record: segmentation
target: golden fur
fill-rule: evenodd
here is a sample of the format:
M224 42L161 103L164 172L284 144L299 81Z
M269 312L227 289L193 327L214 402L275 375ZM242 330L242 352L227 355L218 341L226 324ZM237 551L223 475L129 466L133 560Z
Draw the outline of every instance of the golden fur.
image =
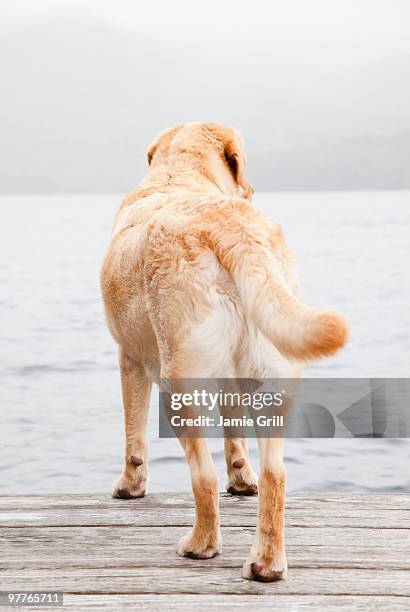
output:
M272 224L250 204L253 191L245 176L245 154L241 136L233 128L212 124L194 123L173 128L162 133L148 150L149 171L137 188L121 203L116 214L112 240L102 267L101 283L108 325L119 346L126 438L124 471L112 489L115 497L137 497L146 491L148 455L146 427L151 384L162 378L297 377L305 361L334 353L347 341L347 327L340 314L308 308L300 302L292 255L286 246L280 227ZM286 566L283 533L285 490L285 473L282 458L282 440L260 439L261 475L259 479L259 515L256 539L243 571L244 577L262 580L274 580L286 576ZM218 479L206 440L184 437L181 441L190 467L197 514L193 528L178 544L177 553L193 557L211 557L221 550L218 509ZM256 493L258 480L249 462L246 439L228 439L225 444L229 491L239 494Z

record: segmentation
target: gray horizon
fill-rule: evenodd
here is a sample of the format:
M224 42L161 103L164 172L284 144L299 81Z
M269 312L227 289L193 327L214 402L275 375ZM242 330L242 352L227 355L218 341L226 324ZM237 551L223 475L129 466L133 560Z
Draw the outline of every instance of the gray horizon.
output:
M98 14L98 3L88 1L86 13L78 5L53 12L44 0L44 11L34 15L27 2L26 12L5 15L0 30L2 96L0 100L1 133L0 156L0 193L124 193L136 185L146 171L146 150L158 132L167 127L196 120L233 124L243 133L248 159L248 176L258 191L410 189L410 69L410 37L403 36L410 18L410 5L402 2L346 2L333 23L329 15L311 29L308 12L297 19L286 13L280 24L272 8L266 22L244 22L245 15L239 14L234 21L225 10L217 27L207 22L182 21L183 10L171 18L164 7L157 29L155 11L162 3L154 2L154 9L144 7L141 23L135 7L118 19ZM316 0L310 8L325 6Z

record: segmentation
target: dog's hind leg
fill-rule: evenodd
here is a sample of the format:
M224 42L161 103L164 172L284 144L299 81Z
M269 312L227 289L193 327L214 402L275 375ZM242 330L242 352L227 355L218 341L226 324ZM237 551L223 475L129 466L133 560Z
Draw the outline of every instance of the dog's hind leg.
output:
M125 455L123 472L114 484L112 492L113 497L126 498L141 497L145 495L148 473L148 449L146 437L147 421L151 387L151 383L147 377L142 366L130 358L120 349L119 357L125 420Z
M192 488L195 501L195 518L192 530L178 542L177 553L181 556L185 556L198 559L203 558L210 558L220 553L222 549L219 520L219 489L217 473L208 446L207 440L202 438L180 438L189 466L191 474Z
M254 542L250 554L243 567L243 577L264 582L269 582L286 578L287 568L284 541L285 484L286 478L282 457L283 453L283 438L278 438L258 438L260 453L259 504L257 529Z
M196 559L210 558L220 553L222 546L219 517L219 484L218 477L205 435L206 433L202 425L173 428L183 448L190 469L192 489L195 503L195 517L193 527L185 536L181 538L177 546L177 553L181 556L185 556ZM192 383L196 373L190 366L192 359L189 353L179 350L178 355L178 364L163 364L163 374L162 385L170 387L166 395L169 399L178 389L178 395L182 404L179 409L178 413L181 419L192 420L198 413L197 409L192 407L192 402L184 403L184 395L193 390ZM166 412L169 420L172 413L171 403L166 400ZM184 377L180 376L182 372L186 373Z

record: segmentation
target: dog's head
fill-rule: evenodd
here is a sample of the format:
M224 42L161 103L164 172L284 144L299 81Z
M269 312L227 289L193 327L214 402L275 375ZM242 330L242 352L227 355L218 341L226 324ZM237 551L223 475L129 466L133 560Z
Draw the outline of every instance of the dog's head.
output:
M223 192L235 195L239 194L250 200L254 190L245 176L246 159L242 137L236 129L227 126L209 123L201 123L197 122L171 128L161 133L150 147L147 154L149 165L155 166L167 161L173 163L180 158L189 159L196 169L217 185Z

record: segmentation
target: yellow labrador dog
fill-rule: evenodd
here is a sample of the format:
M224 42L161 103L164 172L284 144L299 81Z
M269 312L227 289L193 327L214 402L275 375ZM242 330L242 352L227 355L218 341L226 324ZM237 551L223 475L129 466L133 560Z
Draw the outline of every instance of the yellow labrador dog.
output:
M208 123L192 123L170 129L160 134L148 151L149 170L142 182L120 205L116 214L112 240L102 267L101 282L108 325L118 345L125 417L125 461L122 474L114 485L113 496L123 498L142 497L146 490L148 472L147 419L151 385L163 378L270 378L299 376L306 361L333 354L347 342L347 328L343 318L335 312L313 309L300 303L292 257L285 244L280 227L272 224L250 204L253 191L245 176L245 154L241 136L234 128ZM225 440L229 492L250 495L259 490L258 524L254 544L242 570L245 578L268 581L284 578L287 570L284 542L285 473L282 457L282 440L277 438L260 439L260 475L258 479L249 463L246 439ZM196 558L209 558L221 552L218 499L219 495L218 477L205 439L184 437L181 441L190 467L196 512L193 528L178 544L177 554Z

